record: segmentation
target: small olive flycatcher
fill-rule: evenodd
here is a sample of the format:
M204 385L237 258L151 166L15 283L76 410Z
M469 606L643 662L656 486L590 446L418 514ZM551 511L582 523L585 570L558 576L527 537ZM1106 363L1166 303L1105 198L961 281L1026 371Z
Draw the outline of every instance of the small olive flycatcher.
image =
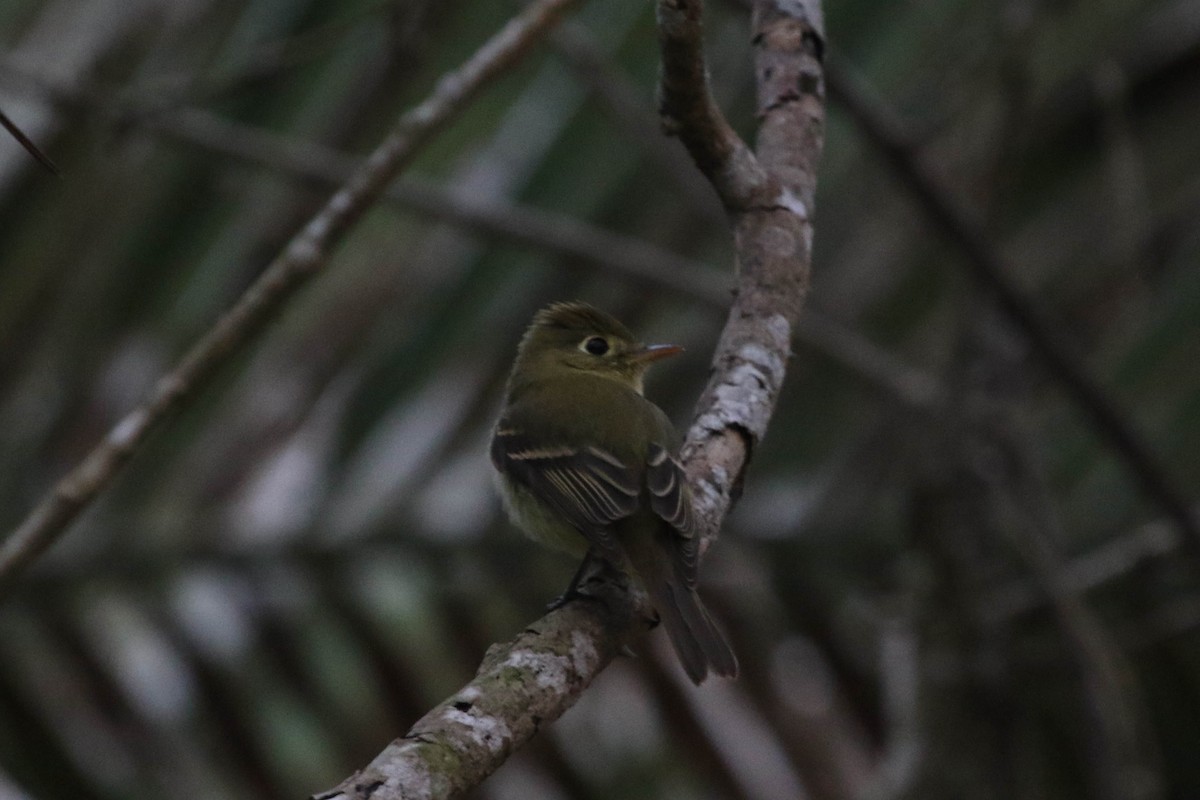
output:
M498 484L511 520L534 540L569 553L602 560L639 579L647 591L683 667L690 679L699 684L709 672L734 678L738 670L737 660L696 593L698 548L688 484L680 464L672 457L679 440L664 412L643 396L643 376L651 363L682 351L675 345L642 345L618 320L584 303L556 303L538 312L522 340L507 384L505 405L492 436L491 459L499 474ZM582 565L564 598L570 599L584 570Z

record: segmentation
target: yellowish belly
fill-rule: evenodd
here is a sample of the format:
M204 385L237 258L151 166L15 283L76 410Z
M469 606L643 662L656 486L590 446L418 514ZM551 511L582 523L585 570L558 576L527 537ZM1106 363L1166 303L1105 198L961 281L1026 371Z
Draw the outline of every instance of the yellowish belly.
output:
M586 538L574 528L562 521L560 517L523 486L512 481L500 473L495 473L496 482L509 519L529 537L542 545L580 557L587 551Z

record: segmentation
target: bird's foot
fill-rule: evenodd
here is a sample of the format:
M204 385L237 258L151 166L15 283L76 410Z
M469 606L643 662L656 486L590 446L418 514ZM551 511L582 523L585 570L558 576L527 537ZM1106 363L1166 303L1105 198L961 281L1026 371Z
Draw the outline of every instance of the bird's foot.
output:
M557 610L576 600L584 600L594 602L605 603L601 598L580 590L578 587L573 585L549 603L546 607L547 612Z
M576 600L583 600L600 603L607 608L608 604L603 597L607 593L606 584L613 584L623 587L627 586L627 578L621 571L612 567L604 560L594 557L589 553L573 577L566 590L546 606L548 611L554 611ZM586 589L594 584L597 590L594 594Z

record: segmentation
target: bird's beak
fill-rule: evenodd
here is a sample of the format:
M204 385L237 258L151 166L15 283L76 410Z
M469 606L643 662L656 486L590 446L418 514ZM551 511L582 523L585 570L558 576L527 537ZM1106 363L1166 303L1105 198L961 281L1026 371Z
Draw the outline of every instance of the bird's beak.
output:
M684 350L683 346L668 344L656 344L643 346L631 354L632 360L639 363L648 364L682 353Z

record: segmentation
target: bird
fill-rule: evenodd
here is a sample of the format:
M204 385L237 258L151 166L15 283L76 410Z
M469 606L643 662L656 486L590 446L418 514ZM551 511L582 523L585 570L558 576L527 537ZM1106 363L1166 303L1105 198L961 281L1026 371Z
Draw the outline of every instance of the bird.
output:
M676 345L644 345L616 318L583 302L558 302L539 310L521 339L505 391L504 404L493 431L489 453L508 518L535 541L584 559L561 601L566 602L579 595L577 584L594 558L635 577L645 589L687 676L698 685L710 674L733 678L739 673L736 656L697 593L699 543L690 489L683 468L675 455L680 441L666 414L643 394L645 373L653 363L683 351Z

